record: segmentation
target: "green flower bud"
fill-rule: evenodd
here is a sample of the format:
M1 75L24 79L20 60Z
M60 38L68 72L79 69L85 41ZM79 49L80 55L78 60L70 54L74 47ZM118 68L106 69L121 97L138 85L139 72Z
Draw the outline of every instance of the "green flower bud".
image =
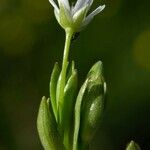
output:
M59 134L57 130L57 125L52 111L51 108L49 101L49 98L48 100L44 97L43 97L40 105L37 121L37 127L40 139L45 150L64 150L63 144L61 142Z
M126 150L141 150L141 149L138 144L133 141L132 141L127 145Z

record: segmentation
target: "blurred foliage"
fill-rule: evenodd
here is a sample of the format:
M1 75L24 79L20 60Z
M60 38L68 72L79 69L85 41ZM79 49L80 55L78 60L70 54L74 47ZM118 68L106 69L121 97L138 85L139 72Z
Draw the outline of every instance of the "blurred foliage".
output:
M149 9L150 1L146 0L141 1L139 0L102 0L101 3L106 5L106 10L95 18L85 31L82 32L77 40L72 45L70 56L70 60L75 60L79 73L80 83L82 83L90 67L98 60L102 60L104 64L105 73L108 89L106 113L101 127L92 145L93 149L117 150L124 149L127 143L131 140L137 141L143 150L148 148L150 137L150 121L149 117L150 109L150 44L150 13ZM56 21L53 14L53 10L48 1L39 0L35 1L25 0L0 0L0 115L1 119L0 124L0 150L22 150L31 149L42 150L42 148L37 134L36 123L37 112L42 95L48 95L48 90L50 74L55 61L61 62L64 40L64 33L59 26ZM95 7L100 1L95 0Z

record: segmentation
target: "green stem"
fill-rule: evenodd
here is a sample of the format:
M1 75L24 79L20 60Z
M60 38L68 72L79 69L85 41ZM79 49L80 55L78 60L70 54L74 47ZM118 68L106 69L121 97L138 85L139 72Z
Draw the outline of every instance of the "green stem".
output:
M73 30L69 28L67 29L66 30L66 38L64 50L62 65L62 68L59 80L58 94L59 92L58 96L59 94L58 98L58 102L57 106L58 110L58 121L60 121L60 119L61 107L64 100L63 97L64 99L64 91L66 80L66 75L68 63L69 48L70 48L71 41L73 34Z
M66 73L68 62L68 58L69 50L70 46L73 33L72 28L71 30L70 28L66 30L66 39L65 44L63 57L62 68L62 74L63 78L62 78L65 84L66 77Z

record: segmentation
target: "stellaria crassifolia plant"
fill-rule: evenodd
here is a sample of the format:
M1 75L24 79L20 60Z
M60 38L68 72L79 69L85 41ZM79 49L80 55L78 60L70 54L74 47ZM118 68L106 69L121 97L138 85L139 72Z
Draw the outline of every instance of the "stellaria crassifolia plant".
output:
M45 150L88 150L91 142L101 122L104 111L105 98L106 90L106 83L104 79L103 72L103 65L101 61L99 61L93 65L88 74L84 82L79 91L78 92L77 85L78 79L74 61L72 61L70 65L68 58L70 45L74 36L88 25L94 17L96 15L102 11L105 7L105 5L100 6L96 8L92 13L88 13L94 0L77 0L76 4L70 6L69 0L58 0L56 3L52 0L48 0L54 8L54 13L57 20L61 27L65 30L66 38L62 63L61 69L56 61L53 70L51 74L49 90L50 94L49 98L43 97L40 104L38 116L37 121L37 126L40 139L43 146ZM128 147L127 150L134 150L134 146L132 142Z

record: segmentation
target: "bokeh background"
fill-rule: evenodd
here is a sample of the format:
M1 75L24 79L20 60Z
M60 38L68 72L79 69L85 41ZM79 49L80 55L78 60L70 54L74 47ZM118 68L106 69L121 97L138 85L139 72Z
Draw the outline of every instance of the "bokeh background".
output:
M105 76L107 83L108 89L106 110L102 124L96 137L93 141L92 146L92 150L123 150L128 142L132 139L139 143L143 150L148 150L150 146L149 142L150 140L150 7L150 0L95 0L93 8L100 4L106 4L106 9L91 22L87 29L82 32L76 41L72 45L69 60L75 60L79 76L79 84L83 83L86 74L92 65L98 60L102 60L104 64ZM49 80L51 71L56 60L61 64L64 41L64 32L60 27L56 21L53 14L53 9L47 0L0 0L0 150L43 150L38 137L36 126L36 119L41 97L44 95L49 97Z

